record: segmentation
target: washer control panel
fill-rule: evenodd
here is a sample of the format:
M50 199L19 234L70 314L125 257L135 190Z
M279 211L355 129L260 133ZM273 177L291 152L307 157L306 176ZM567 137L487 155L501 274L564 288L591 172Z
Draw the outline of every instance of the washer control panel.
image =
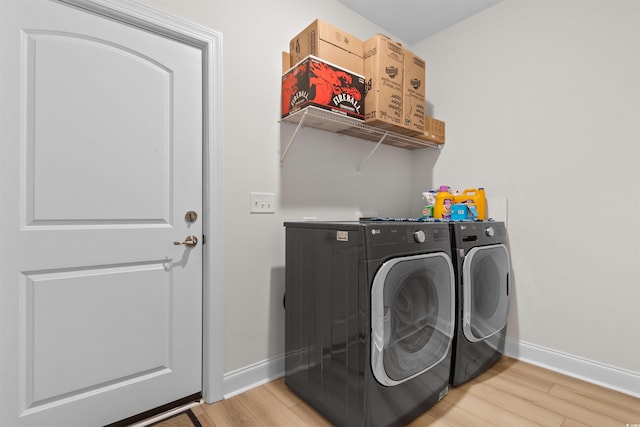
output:
M427 251L439 250L449 252L451 247L450 239L449 224L445 223L429 223L389 222L378 221L365 224L365 235L368 259L375 259L384 258L390 255L400 254L423 253Z

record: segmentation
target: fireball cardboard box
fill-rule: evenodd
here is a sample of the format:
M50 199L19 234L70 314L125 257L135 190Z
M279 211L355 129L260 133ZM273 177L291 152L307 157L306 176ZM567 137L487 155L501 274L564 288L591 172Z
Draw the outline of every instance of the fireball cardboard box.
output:
M291 40L289 48L290 58L290 66L293 66L308 56L311 55L319 58L360 75L364 73L363 66L363 45L362 40L337 28L322 20L317 19L308 26Z
M425 130L425 100L426 64L423 59L411 52L405 49L404 54L403 95L403 126L409 130L422 134Z
M281 91L282 95L282 119L308 106L313 106L362 120L364 119L364 77L325 61L319 58L310 55L288 70L282 77Z
M402 45L383 35L377 34L364 42L364 60L366 84L365 99L365 123L368 125L393 130L404 130L403 125L403 49Z

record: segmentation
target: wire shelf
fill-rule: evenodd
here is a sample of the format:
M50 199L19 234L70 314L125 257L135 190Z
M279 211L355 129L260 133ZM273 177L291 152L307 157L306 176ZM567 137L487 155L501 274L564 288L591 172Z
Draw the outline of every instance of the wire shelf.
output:
M311 105L280 120L282 122L296 124L298 125L281 157L281 165L295 138L297 133L301 126L310 127L334 133L347 135L377 143L367 158L362 162L361 167L366 162L381 143L411 150L428 147L432 148L441 149L442 145L434 142L417 138L399 133L389 130L371 126L364 124L362 121L337 113L320 109Z

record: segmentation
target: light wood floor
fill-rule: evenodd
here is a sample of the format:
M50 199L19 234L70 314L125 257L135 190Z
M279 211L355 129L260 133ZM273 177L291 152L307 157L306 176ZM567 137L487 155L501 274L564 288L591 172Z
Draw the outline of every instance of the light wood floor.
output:
M455 426L472 427L495 426L515 427L528 426L552 426L573 427L580 426L615 427L640 426L640 399L562 375L519 361L505 357L488 371L470 382L458 388L451 388L445 398L414 421L410 427L433 426ZM193 408L204 427L247 426L282 427L330 426L331 424L288 389L284 383L285 379L281 378L227 400Z

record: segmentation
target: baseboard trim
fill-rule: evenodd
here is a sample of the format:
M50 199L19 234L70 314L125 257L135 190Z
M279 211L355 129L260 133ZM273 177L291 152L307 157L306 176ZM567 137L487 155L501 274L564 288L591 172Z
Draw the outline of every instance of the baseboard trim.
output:
M224 398L227 399L281 377L285 374L284 354L259 362L225 374L223 380Z
M554 371L630 395L640 398L640 374L551 349L541 346L516 340L511 338L507 338L505 352L507 356ZM228 373L224 375L224 398L227 399L278 378L284 376L284 354L283 354Z
M507 356L545 368L559 373L573 377L630 395L640 398L640 374L590 360L537 345L516 340L511 338L507 338L505 352Z

